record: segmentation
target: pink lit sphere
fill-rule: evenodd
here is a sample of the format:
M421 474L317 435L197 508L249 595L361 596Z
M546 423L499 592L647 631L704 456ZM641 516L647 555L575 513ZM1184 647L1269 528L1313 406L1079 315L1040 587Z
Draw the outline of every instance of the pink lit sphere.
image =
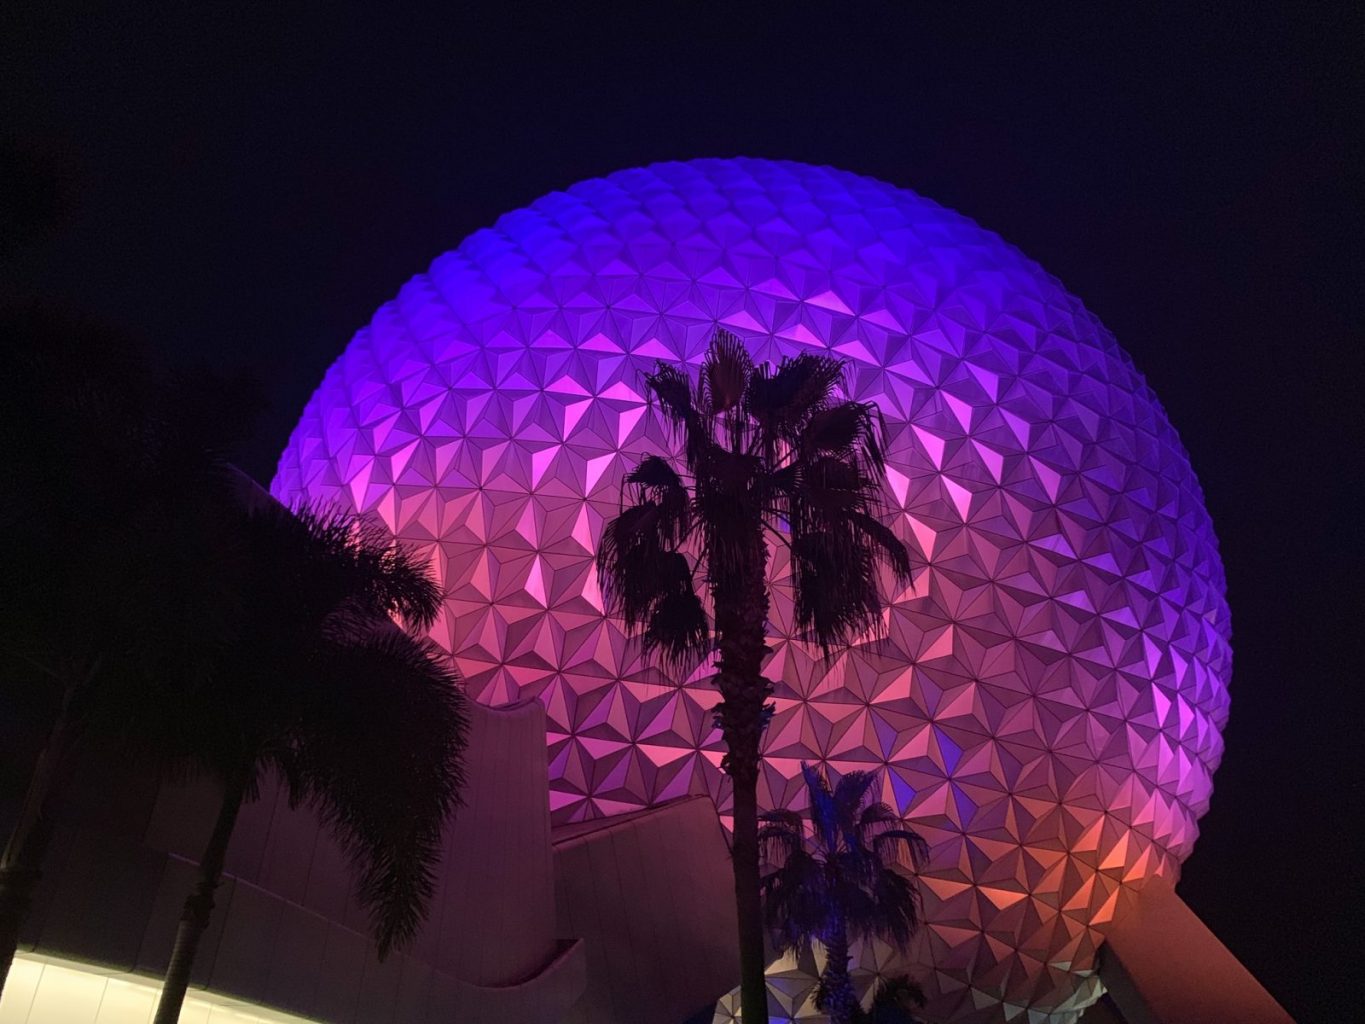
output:
M1209 802L1228 706L1230 622L1216 540L1188 457L1154 394L1102 324L1035 263L975 223L903 189L828 168L742 158L662 164L580 183L503 217L416 276L358 332L310 400L282 456L272 490L283 502L326 500L378 516L400 539L428 553L450 598L431 635L454 657L472 695L492 705L534 696L548 712L552 813L556 823L625 812L691 793L709 793L725 815L729 798L706 667L678 680L645 661L618 621L605 617L592 561L603 524L619 510L623 477L646 452L670 453L670 438L643 401L642 374L662 359L696 367L717 326L739 334L759 362L814 349L848 359L851 396L880 404L888 426L887 504L918 565L913 586L894 598L880 643L859 642L830 665L792 636L785 554L775 547L769 674L778 684L759 799L769 807L803 805L800 760L882 772L882 794L932 843L931 863L921 879L928 925L916 954L935 1021L1072 1020L1098 995L1094 951L1128 893L1156 874L1175 878ZM772 976L774 1019L813 1017L809 975L787 965Z

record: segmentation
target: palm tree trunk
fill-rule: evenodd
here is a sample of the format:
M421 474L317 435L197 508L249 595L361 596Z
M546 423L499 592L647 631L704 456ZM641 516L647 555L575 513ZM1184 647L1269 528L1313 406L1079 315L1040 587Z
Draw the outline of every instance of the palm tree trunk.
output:
M195 888L185 902L153 1024L177 1024L187 991L200 940L207 928L214 905L214 894L221 880L225 855L246 790L246 775L242 774L225 784L222 801L215 825L199 866Z
M741 1008L743 1024L768 1024L763 922L761 904L757 826L757 772L734 777L733 799L734 829L732 853L741 963Z
M742 1024L768 1024L768 1013L759 865L757 785L761 761L761 742L768 715L766 702L772 687L762 674L768 607L766 588L767 550L759 521L751 529L750 549L744 559L745 570L717 583L715 594L719 654L717 679L723 698L716 712L728 750L722 765L733 781L733 867L739 932L741 1016Z
M73 737L70 709L77 687L70 683L66 688L61 706L45 744L40 752L29 781L18 817L0 857L0 996L18 947L20 931L31 907L33 894L41 875L41 866L51 835L51 823L48 815L49 801L65 768Z
M830 1016L831 1024L852 1024L857 1003L849 969L849 945L845 924L841 920L833 925L826 947L826 962L821 981L825 997L825 1008Z

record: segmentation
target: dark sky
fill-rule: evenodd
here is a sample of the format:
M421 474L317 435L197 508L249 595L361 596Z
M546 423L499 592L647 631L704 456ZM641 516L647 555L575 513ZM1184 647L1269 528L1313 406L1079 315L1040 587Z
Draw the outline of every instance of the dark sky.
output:
M1361 966L1361 785L1362 529L1362 180L1364 26L1356 5L1096 4L1070 13L1048 4L1017 4L1012 12L952 4L621 4L614 14L440 4L437 17L382 5L80 5L9 0L0 14L0 127L7 142L60 168L71 207L56 233L23 249L0 286L10 297L36 294L135 331L189 363L252 368L267 382L274 408L246 465L264 481L303 402L356 328L414 272L501 213L583 178L661 159L744 154L831 164L918 190L998 231L1058 276L1116 332L1163 400L1190 451L1223 545L1236 635L1232 717L1212 807L1180 888L1187 901L1301 1021L1344 1020L1358 1012Z

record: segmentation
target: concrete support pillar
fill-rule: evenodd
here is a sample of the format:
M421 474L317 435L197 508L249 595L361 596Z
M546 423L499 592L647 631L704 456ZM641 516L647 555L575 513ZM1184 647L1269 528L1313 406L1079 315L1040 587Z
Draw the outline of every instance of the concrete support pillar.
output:
M1100 974L1115 1008L1121 1013L1126 1024L1293 1024L1292 1018L1177 895L1169 883L1156 877L1141 890L1135 909L1115 921L1100 952Z

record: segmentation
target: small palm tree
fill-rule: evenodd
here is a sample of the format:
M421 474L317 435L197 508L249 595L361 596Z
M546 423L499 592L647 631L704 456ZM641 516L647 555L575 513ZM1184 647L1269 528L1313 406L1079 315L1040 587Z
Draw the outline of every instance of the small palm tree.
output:
M881 414L874 404L838 399L846 363L828 355L804 354L783 360L776 370L754 365L740 340L722 329L712 341L695 385L683 369L662 363L644 379L650 399L681 438L683 475L667 459L647 455L626 478L635 498L606 528L596 560L608 609L641 633L645 653L658 652L669 666L681 667L715 651L720 702L714 712L728 751L722 765L733 781L733 852L741 961L741 1005L744 1024L767 1024L756 795L762 735L771 714L772 685L761 673L767 646L769 537L789 547L796 627L829 654L836 647L881 621L880 563L888 565L899 584L909 582L911 568L907 548L879 518L883 459ZM695 553L714 613L709 620L688 551Z
M805 823L799 813L785 809L764 814L760 837L773 869L763 879L765 919L777 947L784 950L819 941L827 953L817 992L817 1008L829 1013L832 1024L851 1024L860 1009L849 971L849 943L874 936L905 949L920 923L917 883L893 867L894 854L903 850L917 869L928 851L922 837L905 827L887 803L868 800L876 775L858 770L844 775L832 789L822 773L803 763L802 770L808 788L811 843L807 842Z
M200 940L208 924L233 829L242 804L257 797L262 776L273 770L285 782L292 804L313 806L349 855L381 958L413 937L425 914L444 829L459 800L467 725L465 700L448 659L432 643L401 632L391 614L423 630L432 624L444 597L426 570L378 528L354 516L303 509L294 514L266 500L243 518L245 536L237 575L231 582L239 597L232 644L206 677L189 686L173 684L163 699L179 702L178 714L162 717L175 732L162 745L179 749L194 770L211 775L222 789L219 811L190 896L186 899L155 1020L159 1024L177 1022Z

